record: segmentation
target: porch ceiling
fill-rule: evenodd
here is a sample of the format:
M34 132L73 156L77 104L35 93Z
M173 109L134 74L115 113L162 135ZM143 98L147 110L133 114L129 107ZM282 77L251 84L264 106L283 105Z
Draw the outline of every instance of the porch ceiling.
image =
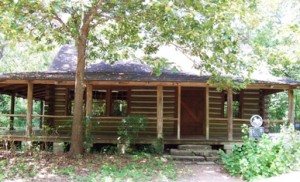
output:
M14 95L18 97L25 98L27 98L27 84L4 84L0 85L0 94ZM36 84L38 85L34 85L33 96L34 99L37 100L44 100L45 98L47 87L48 86L44 85Z

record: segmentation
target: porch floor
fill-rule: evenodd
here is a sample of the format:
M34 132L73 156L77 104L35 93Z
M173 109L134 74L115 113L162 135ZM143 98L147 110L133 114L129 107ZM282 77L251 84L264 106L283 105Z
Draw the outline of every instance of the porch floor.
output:
M47 135L41 130L35 128L31 137L25 136L25 130L13 130L15 131L4 130L0 131L0 141L22 141L57 142L70 142L72 136L68 135L58 134ZM225 137L211 137L207 139L202 135L194 135L190 136L183 136L179 139L175 136L164 136L164 144L194 144L213 145L236 144L241 143L241 137L235 137L230 141ZM118 143L118 135L93 135L93 142L96 143L110 144L114 144ZM140 136L136 143L139 144L150 144L156 141L156 136Z

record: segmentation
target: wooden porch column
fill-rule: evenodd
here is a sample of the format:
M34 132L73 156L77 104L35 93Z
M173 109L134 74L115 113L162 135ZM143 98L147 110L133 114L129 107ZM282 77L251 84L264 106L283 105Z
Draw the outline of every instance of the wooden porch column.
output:
M33 99L33 85L31 81L29 81L27 85L27 106L26 123L26 136L29 137L32 135L32 115Z
M92 107L93 91L92 93L93 89L93 86L89 84L87 84L86 91L86 117L91 117L92 113ZM86 135L89 134L91 126L91 121L85 121L87 122L86 129Z
M161 86L157 86L157 138L162 138L163 136L163 87Z
M40 102L40 115L44 115L44 102L42 99ZM40 121L39 126L40 129L43 128L44 117L40 117Z
M289 89L288 92L288 120L290 123L294 123L294 94L293 89Z
M206 119L206 132L205 130L206 135L206 139L209 140L209 85L207 85L206 88L206 92L205 96L206 102L205 101L206 105L206 113L205 111Z
M233 96L232 89L228 89L227 92L227 118L228 132L227 130L228 136L228 140L232 140L233 138L233 106L232 108L233 100Z
M181 86L178 86L178 93L177 108L177 139L180 139L180 134L181 118Z
M11 96L10 105L11 103L10 108L10 114L13 114L11 115L15 114L15 94L12 94ZM11 116L10 119L9 130L14 130L14 116Z

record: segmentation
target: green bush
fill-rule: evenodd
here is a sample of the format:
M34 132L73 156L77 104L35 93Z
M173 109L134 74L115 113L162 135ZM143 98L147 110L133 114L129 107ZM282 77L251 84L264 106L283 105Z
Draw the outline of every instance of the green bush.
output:
M137 140L140 131L145 129L146 123L147 125L148 120L146 117L137 115L129 115L129 116L122 120L121 124L118 129L117 133L119 137L118 140L119 140L119 144L123 144L126 146L126 150L128 150L130 146L130 145L135 144L136 139Z
M159 155L163 154L164 150L164 140L163 138L159 138L157 139L151 144L150 148L150 152L154 154L159 154Z
M253 138L248 137L249 130L247 126L243 126L242 130L244 135L242 139L244 143L240 146L235 146L232 151L228 153L220 152L225 169L227 169L230 174L234 176L238 176L241 175L245 180L250 181L259 178L275 176L292 170L299 169L300 163L300 140L299 132L295 131L292 124L289 126L282 126L280 134L275 138L270 138L270 136L264 134L261 139L257 141Z

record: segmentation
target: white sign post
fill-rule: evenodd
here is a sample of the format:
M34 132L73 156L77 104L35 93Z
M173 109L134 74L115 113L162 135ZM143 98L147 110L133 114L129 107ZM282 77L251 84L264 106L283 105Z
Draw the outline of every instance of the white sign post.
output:
M263 121L262 117L258 115L253 115L250 119L250 123L252 127L249 127L249 136L254 138L257 139L261 138L261 137L264 132L264 127L262 127Z

